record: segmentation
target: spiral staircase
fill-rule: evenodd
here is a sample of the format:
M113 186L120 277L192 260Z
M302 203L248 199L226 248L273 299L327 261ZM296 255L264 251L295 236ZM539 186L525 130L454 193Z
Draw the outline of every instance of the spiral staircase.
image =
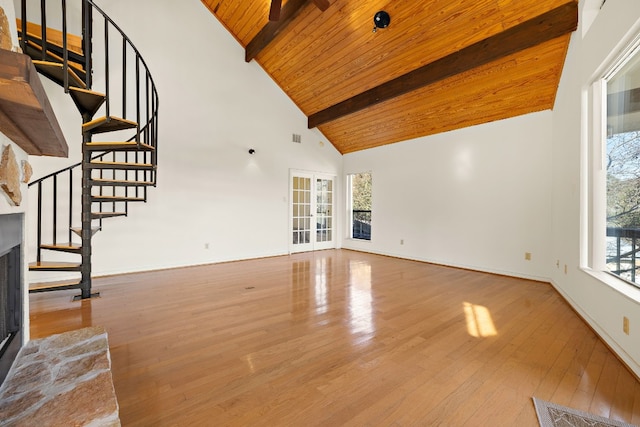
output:
M76 298L83 299L98 295L92 291L91 274L92 240L95 233L103 229L103 220L128 215L130 203L147 202L147 189L156 185L158 125L158 97L155 84L143 58L124 32L91 0L66 1L22 0L18 31L22 51L31 57L38 72L62 87L73 101L82 118L82 161L28 183L31 198L37 200L36 260L28 265L30 271L63 273L80 277L73 280L51 281L30 285L30 293L74 289L82 291ZM81 35L74 35L68 28L78 29Z

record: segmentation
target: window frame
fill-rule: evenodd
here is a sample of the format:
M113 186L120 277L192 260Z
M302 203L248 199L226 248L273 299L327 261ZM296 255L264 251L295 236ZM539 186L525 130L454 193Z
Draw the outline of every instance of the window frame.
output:
M582 209L587 214L583 216L583 240L589 244L582 246L581 261L584 270L590 273L601 281L630 296L635 295L640 289L640 279L637 284L609 270L606 263L607 227L607 142L608 138L607 131L607 82L618 73L622 67L635 57L640 57L640 34L638 34L620 53L604 67L604 71L592 81L588 93L589 103L591 108L589 149L583 159L584 170L588 171L587 187L583 189L585 197L583 198ZM640 257L637 264L640 265Z
M353 231L354 224L353 193L353 177L357 175L366 174L370 175L371 183L374 181L372 171L364 171L362 172L347 173L345 179L347 188L345 193L347 197L346 198L346 224L347 234L346 238L356 241L366 242L370 242L372 238L371 230L373 225L373 185L371 184L371 192L370 196L371 200L371 205L368 238L355 237Z

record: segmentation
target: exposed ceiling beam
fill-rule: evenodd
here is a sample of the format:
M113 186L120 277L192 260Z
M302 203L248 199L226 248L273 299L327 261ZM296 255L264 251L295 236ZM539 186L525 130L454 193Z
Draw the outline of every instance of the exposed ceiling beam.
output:
M309 116L307 125L310 129L418 89L447 78L470 70L515 53L548 41L576 30L578 21L578 10L577 1L573 1L515 26L500 33L485 39L419 68Z
M269 21L278 21L280 16L281 8L281 0L271 0L270 10L269 15Z
M282 8L280 12L279 20L275 21L271 21L262 28L259 32L247 45L245 52L245 61L249 62L253 59L283 30L295 19L302 10L312 0L289 0Z

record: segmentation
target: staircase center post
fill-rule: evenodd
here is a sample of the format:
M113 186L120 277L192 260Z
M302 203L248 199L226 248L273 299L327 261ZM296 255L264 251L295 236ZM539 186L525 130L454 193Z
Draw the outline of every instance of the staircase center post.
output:
M91 177L91 170L89 166L91 159L91 152L87 148L87 143L91 141L91 132L83 132L82 161L82 171L81 220L81 237L82 243L81 256L82 260L81 273L81 294L79 297L82 299L90 298L98 295L92 295L91 290L92 283L91 276L92 235L91 198L91 187L90 183ZM91 117L83 113L83 122L91 121Z

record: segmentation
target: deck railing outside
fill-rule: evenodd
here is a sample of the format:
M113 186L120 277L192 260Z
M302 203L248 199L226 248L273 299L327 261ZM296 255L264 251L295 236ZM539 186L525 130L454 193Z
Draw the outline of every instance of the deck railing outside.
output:
M371 210L353 210L352 223L352 238L356 239L371 240Z
M623 228L607 227L607 241L606 260L609 270L613 273L630 282L640 287L640 283L637 281L638 275L638 252L640 252L640 228Z

